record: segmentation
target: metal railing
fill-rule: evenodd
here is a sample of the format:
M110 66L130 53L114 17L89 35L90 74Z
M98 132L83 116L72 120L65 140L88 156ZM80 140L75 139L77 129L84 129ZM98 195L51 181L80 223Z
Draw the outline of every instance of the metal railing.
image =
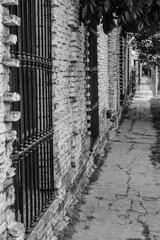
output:
M91 109L90 113L91 117L91 129L90 127L91 133L91 145L93 145L97 138L99 134L99 113L98 90L98 69L97 50L97 35L98 37L97 30L97 26L96 21L92 20L91 23L89 30L90 34L89 41L90 50L89 48L90 54L90 87L91 105Z
M11 90L20 93L21 97L21 102L13 104L13 109L21 111L22 116L20 121L15 123L13 127L17 130L18 137L14 144L14 150L12 156L13 160L13 164L16 168L15 185L16 201L15 199L16 215L16 219L24 223L24 224L28 233L53 199L54 193L53 138L52 113L52 83L51 76L52 72L51 45L51 0L19 0L19 4L18 7L11 7L10 12L19 16L22 20L20 29L12 27L10 32L18 35L18 41L17 45L11 48L11 54L21 60L21 67L18 69L13 69L11 73L10 86L11 84Z

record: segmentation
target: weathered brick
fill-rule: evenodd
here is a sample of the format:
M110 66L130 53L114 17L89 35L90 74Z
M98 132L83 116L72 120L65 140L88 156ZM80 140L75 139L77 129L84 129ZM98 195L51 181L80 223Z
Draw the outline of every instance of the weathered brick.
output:
M1 236L3 232L4 233L6 229L6 222L2 222L4 223L0 224L0 234Z
M8 15L4 16L2 21L4 25L5 24L7 26L20 26L21 22L21 19L15 15Z
M3 95L3 101L6 102L10 103L18 101L22 100L21 99L21 98L19 94L14 92L13 93L11 92L5 92Z
M8 233L13 237L21 237L23 234L25 230L24 225L22 223L12 222L8 227Z
M9 67L19 67L20 65L20 60L19 59L7 58L3 58L3 65Z
M4 117L4 121L7 122L11 122L18 121L19 120L21 116L21 112L15 111L10 111L6 113Z
M15 45L17 42L17 36L13 34L9 34L7 35L3 35L2 42L7 45Z
M0 3L4 5L10 5L8 6L13 5L18 5L18 0L0 0Z

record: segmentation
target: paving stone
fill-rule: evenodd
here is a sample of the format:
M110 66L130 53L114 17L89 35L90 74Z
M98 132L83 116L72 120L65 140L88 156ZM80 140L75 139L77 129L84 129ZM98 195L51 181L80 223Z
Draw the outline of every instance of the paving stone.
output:
M82 216L84 216L76 226L75 232L70 240L127 240L131 239L144 240L148 239L152 240L160 240L160 234L160 162L156 161L153 165L153 156L158 153L159 145L157 146L158 133L154 126L150 109L151 100L150 85L143 84L141 87L143 91L134 98L133 102L129 107L128 113L124 116L123 121L113 137L111 145L111 149L107 156L98 180L92 185L88 195L85 196L85 204L81 206ZM146 227L150 231L147 239L143 233Z

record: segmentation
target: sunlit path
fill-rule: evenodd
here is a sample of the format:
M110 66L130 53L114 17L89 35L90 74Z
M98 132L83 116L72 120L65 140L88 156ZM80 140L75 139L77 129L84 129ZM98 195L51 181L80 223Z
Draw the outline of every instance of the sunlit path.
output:
M149 79L144 78L140 90L136 95L133 101L124 117L115 137L112 140L111 149L102 168L102 171L98 179L91 187L89 194L84 196L85 202L80 209L80 220L75 228L75 232L71 239L74 240L150 240L156 240L160 239L160 170L160 164L156 160L158 157L157 147L160 143L158 137L158 130L154 129L153 116L150 109L154 110L152 95L151 87Z

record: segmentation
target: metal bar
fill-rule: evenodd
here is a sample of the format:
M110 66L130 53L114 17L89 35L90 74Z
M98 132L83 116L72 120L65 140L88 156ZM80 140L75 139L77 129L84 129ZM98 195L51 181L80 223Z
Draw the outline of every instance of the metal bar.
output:
M55 198L54 197L54 169L53 154L53 136L51 136L50 139L50 167L51 175L50 173L51 188L51 199Z
M19 197L20 195L19 200L20 206L19 206L21 218L21 222L24 222L24 168L25 170L24 165L23 157L20 157L19 160L19 165L20 165L19 167L20 171L19 169L19 174L16 172L17 175L20 175L20 188Z
M29 149L30 151L30 149L44 141L45 141L45 139L49 138L52 134L53 136L54 131L52 129L49 133L43 136L39 139L35 140L37 141L35 142L30 145L28 145L28 147L23 149L22 153L21 151L17 151L19 152L16 154L14 154L10 157L14 160L17 156L17 155L19 156L24 155L22 154L28 152Z
M27 34L25 42L26 60L26 77L25 75L26 85L27 89L26 90L27 94L30 94L31 90L31 86L30 82L31 77L30 72L30 54L29 54L31 50L30 35L30 27L29 29L31 22L30 24L29 14L28 14L30 10L29 7L29 1L26 1L26 9L25 7L26 15L26 21L24 18L25 23L25 27ZM28 97L26 96L27 103L26 103L28 107L27 117L28 129L28 135L27 139L29 144L31 144L32 141L31 136L31 122L32 118L31 114L32 114L30 110L31 110L31 103L32 105L31 97Z
M99 119L98 117L99 113L98 108L99 104L98 99L98 69L97 64L98 66L97 53L97 35L98 37L97 30L97 25L93 18L92 20L89 29L90 33L91 33L89 38L90 48L89 46L90 56L90 72L89 70L90 76L90 89L91 109L90 113L91 117L91 128L90 126L91 134L91 148L92 146L96 140L99 134Z
M44 37L45 39L44 26L44 10L43 6L44 2L45 1L41 0L41 36L42 52L43 61L42 66L42 104L43 112L42 110L43 114L43 134L47 133L46 132L46 113L45 115L46 111L45 98L45 79L44 81L45 75L45 67L43 63L45 62L45 48L44 43L45 45Z
M16 159L13 163L13 167L15 167L16 171L16 176L14 178L15 194L15 217L16 221L18 221L18 217L19 205L19 193L18 188L19 188L18 173L19 173L18 170L18 159Z
M29 189L30 201L29 212L26 214L29 214L30 218L30 225L28 226L32 227L33 221L33 153L32 149L30 149L29 154L29 175L30 179L29 180Z
M29 232L30 228L44 210L54 195L54 176L53 153L53 137L52 114L52 80L51 76L52 72L51 45L51 0L21 0L18 9L18 14L22 19L22 24L18 33L18 45L13 48L13 54L21 59L21 68L12 74L12 78L15 78L11 88L19 91L22 98L20 105L15 103L15 109L21 107L22 117L19 126L16 123L15 127L18 131L19 142L14 143L14 154L12 155L12 159L16 164L17 171L15 180L16 186L16 219L21 221L25 224L27 233ZM12 7L13 14L17 8ZM15 28L10 31L17 31ZM17 81L15 85L15 80Z
M53 118L52 114L52 40L51 29L52 25L51 20L51 1L49 0L49 8L48 6L49 12L48 16L49 20L49 27L50 31L48 31L49 33L49 40L48 44L49 46L48 51L50 52L48 52L50 63L51 65L50 65L48 73L49 77L49 111L50 119L49 117L50 123L50 131L52 128L52 116Z
M30 4L30 20L32 25L30 25L31 33L30 40L31 38L31 95L32 105L31 103L32 109L31 107L32 115L31 113L32 119L32 130L31 128L32 134L32 141L35 141L36 137L36 131L35 118L36 114L35 109L35 97L36 93L35 82L35 52L36 48L35 39L35 13L34 4L35 0L32 0Z
M48 194L47 198L48 196L48 201L46 202L50 203L50 164L49 166L50 162L50 158L49 160L50 155L49 152L50 152L49 145L49 140L48 138L46 142L47 144L47 157L46 155L47 163L47 184Z
M38 136L41 137L42 135L42 120L41 111L42 113L41 104L41 66L42 65L38 64L38 75L39 79L38 84L39 90L38 94L39 92L38 106L39 110L38 108L38 120L39 118L38 125ZM37 43L38 47L37 45L38 50L37 48L38 56L38 60L40 59L41 53L41 47L40 49L41 41L41 28L40 26L41 22L40 24L41 17L40 4L37 4L37 16L38 20L37 22L38 34L37 39L38 37Z
M29 214L28 216L29 205L28 200L29 202L29 196L28 191L29 187L29 183L28 183L30 175L29 177L29 167L28 169L29 156L28 152L24 155L25 167L25 194L26 192L25 197L25 216L26 218L25 223L27 233L29 230Z
M44 1L44 25L45 31L44 29L45 41L44 39L45 43L45 64L46 62L45 67L45 107L46 113L45 111L46 119L46 132L48 132L49 128L48 113L48 68L47 64L48 60L47 62L48 53L47 48L48 40L48 36L47 21L47 3L48 2Z
M46 168L47 170L46 163L47 165L46 152L46 141L44 141L43 144L43 165L44 179L44 191L45 201L45 205L44 205L46 209L47 199L47 173Z
M38 216L40 215L41 211L41 206L40 191L40 172L39 157L39 149L40 149L38 145L36 148L36 169L37 183L37 196L38 200L37 198L38 204ZM37 221L37 217L35 220Z
M41 211L45 210L44 209L44 201L45 203L44 196L44 178L43 174L44 176L43 169L43 151L42 147L43 149L43 145L41 142L40 149L40 156L39 154L40 160L40 162L41 166L40 164L41 176L41 187L40 185L41 189L41 204L42 208Z
M36 221L38 216L37 202L38 198L37 189L37 169L36 171L37 165L37 156L36 152L37 148L35 146L33 149L33 177L32 175L33 179L33 183L34 195L34 221Z

